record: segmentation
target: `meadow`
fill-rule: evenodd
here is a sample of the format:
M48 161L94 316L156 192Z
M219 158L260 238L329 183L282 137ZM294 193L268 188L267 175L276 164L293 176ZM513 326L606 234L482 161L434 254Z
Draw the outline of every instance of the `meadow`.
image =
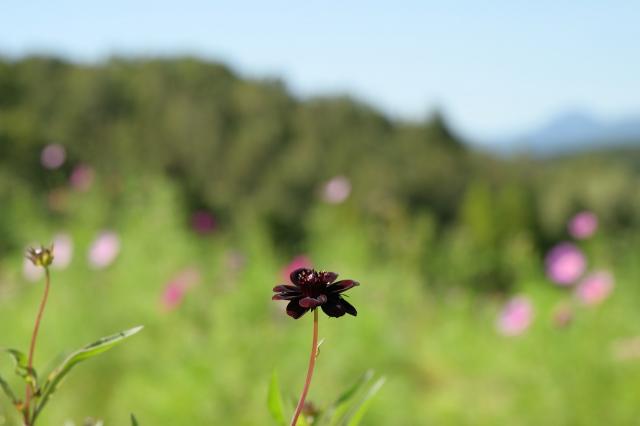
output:
M302 385L308 355L311 321L308 315L297 321L285 316L281 303L270 301L273 286L284 281L282 271L290 259L280 256L259 224L248 217L244 233L229 235L219 231L202 237L185 225L175 206L176 193L170 184L135 182L129 207L116 224L122 247L115 262L105 269L92 270L85 255L102 221L103 208L91 193L77 194L70 200L74 212L65 229L74 239L74 255L68 269L52 271L52 292L37 354L41 364L66 348L79 347L98 336L143 323L145 330L103 358L80 366L60 389L42 424L80 424L84 417L104 419L107 424L126 424L129 412L135 412L141 424L219 424L252 425L272 424L266 406L267 387L273 371L277 371L284 394L295 399ZM348 203L338 206L318 204L306 226L312 237L306 255L320 268L338 271L342 277L358 279L362 285L351 291L350 301L360 310L357 318L320 318L320 334L324 341L309 399L321 407L331 402L335 395L369 369L388 378L363 421L363 425L494 424L535 425L551 420L558 425L634 424L638 411L635 388L640 376L637 308L639 268L635 243L624 248L610 265L617 278L612 296L596 308L577 305L571 292L551 284L541 270L516 282L516 294L526 294L535 306L532 326L519 336L501 336L495 325L505 298L499 295L481 294L459 287L431 291L419 272L421 259L408 259L404 256L380 256L368 241L366 225L357 224ZM18 250L3 259L0 304L3 346L25 347L42 289L41 282L28 282L22 277L23 255ZM16 225L20 233L38 241L50 241L58 230L45 221L47 216L26 201ZM186 269L197 270L198 277L179 305L170 309L162 303L166 284ZM562 302L575 304L573 322L560 328L553 321L554 309ZM592 252L615 249L615 243L600 234L593 242ZM2 402L2 424L18 424L7 401ZM5 378L12 368L8 358L1 365ZM451 258L450 268L466 268Z
M457 137L439 113L415 123L396 121L351 98L335 97L301 100L292 96L281 81L242 79L225 66L188 58L154 60L114 59L98 65L78 65L55 58L33 57L0 62L0 348L27 349L43 287L42 270L34 270L25 257L27 247L55 243L51 290L34 357L40 373L56 363L60 354L121 330L143 324L144 330L101 357L78 366L58 390L37 425L125 425L133 412L141 425L274 425L267 403L272 376L276 373L289 415L304 383L311 340L312 314L295 320L285 314L285 302L272 300L274 286L288 282L287 271L295 265L313 266L361 283L347 294L359 315L319 319L321 347L308 400L321 411L368 371L386 382L368 403L361 425L637 425L640 412L636 389L640 376L640 201L640 156L635 147L554 158L505 158L473 149ZM0 426L22 424L5 395L0 398ZM0 376L19 389L10 357L0 358ZM579 216L587 219L587 231L576 231L571 224Z

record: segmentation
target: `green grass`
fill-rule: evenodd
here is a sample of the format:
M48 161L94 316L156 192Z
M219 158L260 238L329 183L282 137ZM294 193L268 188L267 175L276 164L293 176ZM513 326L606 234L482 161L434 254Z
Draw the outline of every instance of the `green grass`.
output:
M288 259L278 255L259 225L249 220L243 235L197 238L184 229L181 217L172 207L171 191L149 193L145 202L134 203L110 226L121 232L123 252L108 270L94 272L86 266L85 253L94 233L107 223L97 203L79 204L73 219L61 225L73 235L76 242L74 261L68 270L53 273L52 291L41 332L35 363L42 368L60 352L77 348L104 335L143 323L144 331L101 357L79 366L59 389L38 424L59 425L72 418L78 425L87 416L104 419L107 425L126 425L132 411L142 425L272 425L266 404L267 390L273 371L277 371L285 397L296 398L303 384L311 335L311 316L295 321L284 315L282 302L270 301L272 287L280 282L280 270ZM399 257L380 258L370 246L365 230L352 222L337 223L330 214L310 221L314 237L308 253L317 265L363 283L350 292L350 300L359 310L358 318L320 319L320 333L323 343L309 399L322 407L369 368L388 378L363 421L363 425L636 425L640 414L636 390L640 381L640 359L617 360L612 353L616 342L640 334L639 271L633 249L615 257L616 288L611 298L598 308L577 308L574 324L561 330L552 326L553 307L571 295L553 287L540 275L522 278L515 287L532 298L536 311L535 323L525 335L509 339L496 334L494 323L503 300L457 288L430 292L415 263ZM43 285L25 283L21 277L22 255L17 251L0 263L0 344L25 350ZM165 282L185 267L199 267L203 278L178 310L166 313L158 307ZM25 239L48 238L58 229L33 217L20 226ZM245 268L235 273L224 260L233 249L246 256ZM0 424L19 425L5 398L0 405ZM11 360L0 358L0 372L7 378L11 373ZM465 267L450 259L451 268Z

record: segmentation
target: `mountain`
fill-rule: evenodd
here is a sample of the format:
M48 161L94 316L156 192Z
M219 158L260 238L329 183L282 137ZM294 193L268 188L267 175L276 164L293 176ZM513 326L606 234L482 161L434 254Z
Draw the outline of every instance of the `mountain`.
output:
M496 144L499 152L506 154L516 154L527 153L539 156L544 156L633 145L640 146L640 117L632 117L611 121L600 120L587 113L575 111L557 117L549 121L546 125L522 135L505 139Z

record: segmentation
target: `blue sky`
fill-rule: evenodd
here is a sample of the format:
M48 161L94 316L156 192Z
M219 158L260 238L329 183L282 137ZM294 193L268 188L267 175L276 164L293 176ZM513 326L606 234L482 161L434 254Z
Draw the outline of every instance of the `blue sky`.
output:
M282 77L293 92L301 96L347 92L397 117L419 119L440 107L461 133L481 140L518 133L541 125L556 115L579 109L607 121L640 114L640 2L572 0L558 1L389 1L334 0L316 1L245 1L223 2L185 0L178 2L115 0L109 2L1 0L0 7L0 54L19 56L34 52L51 52L84 61L95 61L113 54L191 54L226 62L247 77Z

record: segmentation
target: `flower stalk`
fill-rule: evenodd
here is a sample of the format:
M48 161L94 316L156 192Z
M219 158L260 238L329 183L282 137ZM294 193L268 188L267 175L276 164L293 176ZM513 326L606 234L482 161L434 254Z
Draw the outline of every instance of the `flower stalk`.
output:
M45 266L45 288L44 292L37 315L31 339L28 357L28 371L33 372L33 363L36 344L38 334L44 311L48 298L50 287L50 275L49 268ZM30 413L30 407L31 399L35 390L33 381L29 381L27 385L26 390L24 409L24 420L25 426L31 426Z
M297 421L301 412L302 412L304 405L310 386L318 353L318 310L314 308L313 332L312 345L310 359L306 378L304 387L295 411L291 422L291 426L296 426Z
M337 318L348 314L357 317L357 309L343 297L346 291L360 284L353 280L346 280L336 281L338 274L334 272L322 271L306 268L298 268L290 274L291 284L283 284L275 286L273 290L276 294L272 295L272 300L281 300L288 301L286 308L286 314L295 319L299 319L307 312L312 311L314 316L312 345L308 369L304 387L292 419L290 426L295 426L300 415L303 410L313 374L318 353L318 317L319 307L327 316Z
M43 296L41 300L31 338L28 356L28 361L27 365L29 377L26 388L25 395L25 400L22 409L24 426L32 426L31 411L31 406L32 398L35 392L35 375L33 375L33 364L38 334L47 302L50 288L50 274L49 267L52 263L54 258L53 253L53 246L46 248L41 246L39 249L29 249L27 253L27 258L36 266L44 268L45 272L45 287Z

